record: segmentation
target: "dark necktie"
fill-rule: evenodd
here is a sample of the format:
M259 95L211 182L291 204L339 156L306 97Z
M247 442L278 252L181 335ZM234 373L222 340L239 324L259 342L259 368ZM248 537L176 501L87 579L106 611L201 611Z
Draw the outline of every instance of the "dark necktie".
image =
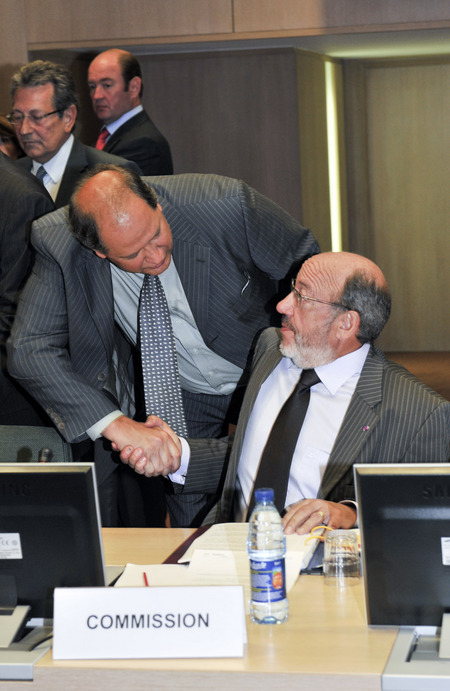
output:
M139 315L140 327L140 342L145 403L147 415L153 414L157 415L162 419L180 436L187 436L187 429L182 400L175 343L169 311L163 287L158 276L146 275L141 289Z
M248 519L254 507L254 495L255 489L263 487L270 487L274 489L274 503L280 513L284 511L287 490L292 459L309 403L311 387L321 381L314 369L305 369L302 373L294 389L282 407L273 425L262 454L248 508L247 517Z
M36 178L38 178L42 184L44 184L43 181L47 171L43 165L40 165L35 174Z
M99 135L96 143L95 148L99 150L103 150L104 147L109 134L108 130L106 128L102 129Z

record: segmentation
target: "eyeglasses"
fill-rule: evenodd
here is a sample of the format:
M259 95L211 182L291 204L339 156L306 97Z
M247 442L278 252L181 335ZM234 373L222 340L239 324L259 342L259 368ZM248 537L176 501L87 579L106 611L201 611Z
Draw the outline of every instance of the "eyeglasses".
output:
M352 309L342 304L328 301L316 298L305 296L299 292L295 286L295 279L291 279L291 293L292 291L300 304L303 301L311 301L329 305L338 308L345 310L349 310Z
M32 113L25 114L20 112L15 112L8 115L8 119L14 127L20 126L25 118L28 118L33 125L37 126L41 124L43 120L47 118L52 115L63 112L63 109L58 109L48 113L40 115Z

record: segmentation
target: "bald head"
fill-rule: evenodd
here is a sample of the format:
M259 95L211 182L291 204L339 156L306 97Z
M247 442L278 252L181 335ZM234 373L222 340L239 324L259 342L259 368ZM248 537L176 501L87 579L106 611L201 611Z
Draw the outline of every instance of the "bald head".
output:
M390 315L391 299L386 280L381 270L374 262L360 255L347 252L328 252L311 257L303 264L297 280L306 294L338 303L358 313L360 322L357 338L362 343L374 341L380 334Z
M69 217L72 234L85 246L95 251L106 252L106 248L101 233L100 228L124 225L132 220L129 216L130 197L136 197L141 200L153 210L157 209L158 204L156 195L152 188L145 183L139 175L132 170L113 165L99 165L88 171L76 188L70 202L69 211Z
M347 281L356 274L365 277L367 281L371 282L380 288L387 288L387 283L381 270L375 263L363 256L347 252L326 252L312 257L303 264L301 272L305 279L317 291L317 298L325 291L331 300L338 302Z

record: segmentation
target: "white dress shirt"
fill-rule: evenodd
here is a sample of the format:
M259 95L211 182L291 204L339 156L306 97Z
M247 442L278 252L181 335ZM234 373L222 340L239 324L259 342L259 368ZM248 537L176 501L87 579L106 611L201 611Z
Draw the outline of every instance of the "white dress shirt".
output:
M43 179L43 183L51 197L53 201L55 201L60 187L61 182L72 148L74 140L73 133L69 137L59 150L50 160L43 164L42 164L32 159L31 173L36 175L38 169L43 165L45 169L46 173Z
M314 368L322 381L312 387L309 406L293 456L286 500L286 507L305 498L316 497L331 452L367 356L370 346L366 344L358 349L330 363ZM238 468L237 491L235 506L235 520L242 520L252 491L262 452L274 422L281 408L297 383L302 371L288 358L283 358L278 365L262 385L248 422Z

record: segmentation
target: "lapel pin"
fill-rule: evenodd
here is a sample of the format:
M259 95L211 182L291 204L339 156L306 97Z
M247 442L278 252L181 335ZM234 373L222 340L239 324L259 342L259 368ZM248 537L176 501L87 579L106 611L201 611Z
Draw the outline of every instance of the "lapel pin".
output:
M363 425L363 431L367 431L371 428L370 427L369 425L365 425L364 427Z

